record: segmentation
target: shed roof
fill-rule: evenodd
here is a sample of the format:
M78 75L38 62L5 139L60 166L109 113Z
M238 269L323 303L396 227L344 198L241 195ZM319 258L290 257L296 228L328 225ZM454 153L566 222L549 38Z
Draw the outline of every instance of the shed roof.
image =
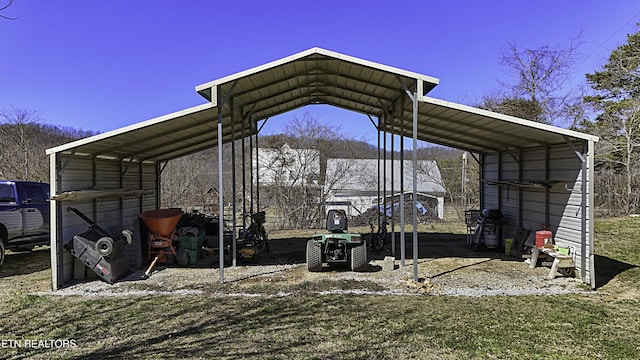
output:
M49 149L46 153L71 152L80 155L128 160L161 162L217 146L218 111L220 110L223 128L223 144L258 132L257 121L312 104L326 104L374 116L395 114L380 126L388 132L410 136L412 132L412 101L402 101L408 92L418 93L418 138L424 141L480 153L515 150L546 144L562 143L574 139L597 141L597 137L424 96L440 82L436 78L364 60L319 48L313 48L303 52L197 86L196 90L210 102L152 119Z

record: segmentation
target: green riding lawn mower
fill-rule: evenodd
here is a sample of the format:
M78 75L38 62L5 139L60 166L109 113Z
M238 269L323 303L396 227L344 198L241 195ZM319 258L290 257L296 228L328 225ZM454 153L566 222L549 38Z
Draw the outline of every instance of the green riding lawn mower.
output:
M306 261L308 270L313 272L322 271L324 262L330 266L348 266L354 271L366 271L368 264L366 242L359 233L348 233L347 218L344 210L328 210L326 228L329 233L323 234L316 234L307 242L306 249Z

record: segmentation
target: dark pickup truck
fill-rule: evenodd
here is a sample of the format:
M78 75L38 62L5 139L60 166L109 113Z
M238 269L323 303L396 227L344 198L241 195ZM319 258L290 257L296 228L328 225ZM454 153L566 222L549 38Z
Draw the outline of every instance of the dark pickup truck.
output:
M5 250L31 250L34 246L49 245L50 241L49 194L49 184L40 182L28 181L10 181L0 180L0 264L4 262Z

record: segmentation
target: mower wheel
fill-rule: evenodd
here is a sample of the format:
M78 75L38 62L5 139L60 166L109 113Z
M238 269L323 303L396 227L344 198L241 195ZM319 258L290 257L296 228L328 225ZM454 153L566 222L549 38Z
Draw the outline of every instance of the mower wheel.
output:
M321 244L312 240L308 240L306 248L306 260L308 271L317 272L322 270L322 248Z
M0 237L0 265L2 265L5 257L5 249L4 244L2 239Z
M111 238L107 237L101 237L96 243L95 247L98 252L101 256L108 256L112 253L113 249L113 241Z
M352 271L366 271L368 263L367 258L367 248L366 243L355 247L351 249L351 267Z

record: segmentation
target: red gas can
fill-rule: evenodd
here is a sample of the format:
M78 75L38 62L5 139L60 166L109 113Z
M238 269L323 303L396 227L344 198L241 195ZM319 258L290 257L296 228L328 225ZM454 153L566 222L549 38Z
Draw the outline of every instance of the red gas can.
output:
M544 247L545 242L546 243L552 243L552 232L548 230L538 230L536 232L535 247L540 248Z

